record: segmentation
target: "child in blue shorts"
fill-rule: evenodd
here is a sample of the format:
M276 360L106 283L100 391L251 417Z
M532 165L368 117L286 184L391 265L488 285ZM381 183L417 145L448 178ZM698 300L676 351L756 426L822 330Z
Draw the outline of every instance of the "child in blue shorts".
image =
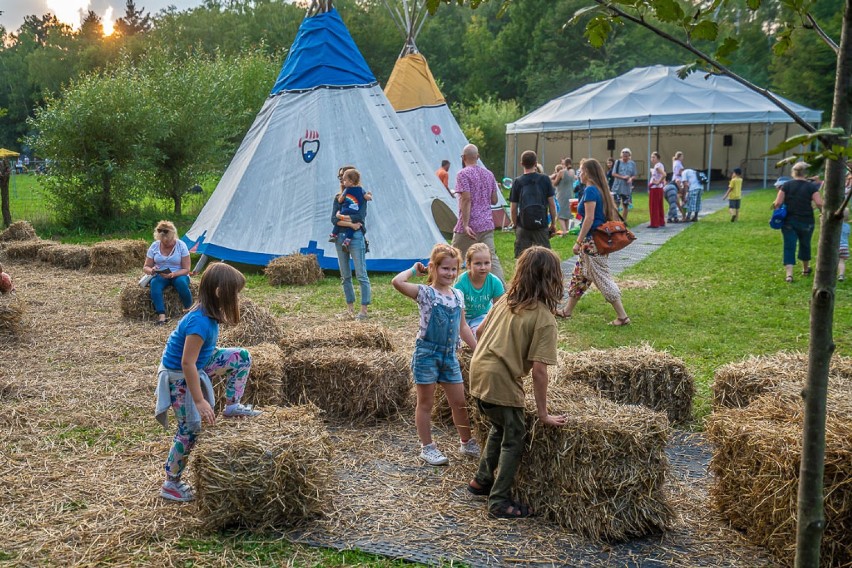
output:
M452 411L453 420L460 438L460 454L478 457L480 452L479 444L472 438L460 366L455 352L460 336L472 350L476 345L476 340L464 318L464 298L461 292L452 288L461 265L461 254L459 250L446 244L437 244L431 251L428 269L420 262L393 277L392 284L395 289L417 302L420 313L420 325L411 366L416 388L415 424L421 444L420 459L431 465L447 465L448 458L438 449L431 436L431 416L436 384L441 383ZM428 275L426 285L409 284L409 279L417 275Z

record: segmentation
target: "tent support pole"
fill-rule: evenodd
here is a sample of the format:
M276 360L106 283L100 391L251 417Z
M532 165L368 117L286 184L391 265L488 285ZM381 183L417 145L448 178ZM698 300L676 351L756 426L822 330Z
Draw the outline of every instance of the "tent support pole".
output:
M570 132L569 130L570 140L570 151L569 155L570 155L572 160L574 160L574 147L573 130L571 130Z
M547 140L546 135L542 134L542 139L540 157L540 163L542 167L544 174L547 170L545 163L545 159L546 145Z
M651 151L652 153L651 146L651 138L652 132L651 121L651 117L649 114L648 118L649 122L648 121L647 138L647 161L646 163L649 171L648 178L650 181L650 167Z
M712 122L710 128L709 148L708 159L707 174L708 184L707 188L709 191L712 181L711 172L712 168L713 154L713 147L715 127L714 118L716 117L712 113L711 118Z
M588 125L588 150L587 157L590 158L592 157L592 148L591 127L591 121L589 118Z
M751 129L751 123L749 123L747 127L747 136L745 152L745 176L749 175L749 163L750 145L752 132Z
M769 132L769 122L765 123L764 135L764 149L763 172L763 186L768 187L768 155L769 144L768 140Z
M193 271L195 274L199 274L204 268L208 262L208 258L206 254L202 254L197 262Z
M513 175L512 174L513 179L517 177L518 155L518 137L515 133L514 142L514 159L512 167Z

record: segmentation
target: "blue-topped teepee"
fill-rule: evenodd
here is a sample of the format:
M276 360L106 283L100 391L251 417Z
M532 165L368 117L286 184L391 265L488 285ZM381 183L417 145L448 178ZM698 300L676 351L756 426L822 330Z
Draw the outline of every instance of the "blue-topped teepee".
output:
M373 193L366 224L371 251L367 257L367 270L398 271L428 257L433 244L444 241L441 230L450 231L455 221L454 204L417 149L408 146L396 116L336 10L330 9L304 18L277 81L217 187L183 240L197 251L216 258L264 266L274 258L296 252L317 254L321 268L337 269L338 263L334 244L326 241L332 226L332 201L338 189L337 172L341 165L354 165L361 173L363 187Z

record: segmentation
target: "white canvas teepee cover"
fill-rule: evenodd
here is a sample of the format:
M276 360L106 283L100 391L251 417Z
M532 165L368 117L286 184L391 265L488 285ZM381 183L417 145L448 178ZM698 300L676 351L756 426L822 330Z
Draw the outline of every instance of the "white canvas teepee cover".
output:
M400 121L405 127L412 145L416 146L434 173L445 159L450 161L449 180L450 189L454 188L457 173L462 167L461 158L462 150L469 142L454 117L432 74L425 57L418 51L414 41L427 16L426 3L416 0L403 0L402 10L396 9L386 1L387 6L399 28L406 37L405 44L385 87L385 93L396 111ZM506 205L502 192L498 192L498 208Z
M427 259L434 243L445 242L438 225L449 233L456 221L455 213L441 200L446 192L432 171L422 171L414 153L399 134L401 125L335 9L305 18L274 87L213 194L183 240L198 252L220 259L263 266L276 257L296 252L316 254L322 269L338 269L335 245L326 240L332 228L331 214L334 196L338 188L337 171L340 166L353 165L361 172L363 188L372 192L375 199L368 205L366 225L371 251L367 256L367 270L398 271L411 266L415 261Z

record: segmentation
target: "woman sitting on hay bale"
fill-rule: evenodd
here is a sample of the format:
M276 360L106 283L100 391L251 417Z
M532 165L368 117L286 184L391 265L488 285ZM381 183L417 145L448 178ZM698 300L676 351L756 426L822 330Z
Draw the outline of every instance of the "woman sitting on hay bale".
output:
M160 497L175 501L190 501L194 497L192 488L180 480L188 457L194 446L203 421L213 425L215 420L213 387L211 377L226 381L224 417L256 417L260 412L240 403L251 366L251 357L245 348L216 348L220 323L238 324L240 319L238 296L245 284L245 278L238 270L219 262L208 268L201 279L198 305L184 316L169 337L158 372L155 416L165 429L168 425L168 409L174 407L177 424L177 431L165 465L166 479L160 491Z
M481 327L480 342L471 362L470 375L470 393L475 398L479 412L488 417L491 426L476 476L468 486L469 493L479 496L488 496L488 508L490 516L500 518L518 518L532 516L530 508L511 499L511 490L524 448L525 428L523 378L532 370L536 405L540 421L547 426L563 426L566 422L565 416L549 416L547 409L547 366L557 364L557 326L554 313L563 292L562 274L558 255L543 247L535 246L525 250L518 260L515 273L506 294L492 308Z
M177 231L175 225L169 221L160 221L155 229L154 236L155 241L149 247L143 269L144 273L153 277L150 282L150 295L156 312L158 316L157 325L164 325L167 320L163 293L166 287L173 286L177 291L185 309L189 309L192 305L192 294L190 290L190 255L187 246L181 241L177 239Z

